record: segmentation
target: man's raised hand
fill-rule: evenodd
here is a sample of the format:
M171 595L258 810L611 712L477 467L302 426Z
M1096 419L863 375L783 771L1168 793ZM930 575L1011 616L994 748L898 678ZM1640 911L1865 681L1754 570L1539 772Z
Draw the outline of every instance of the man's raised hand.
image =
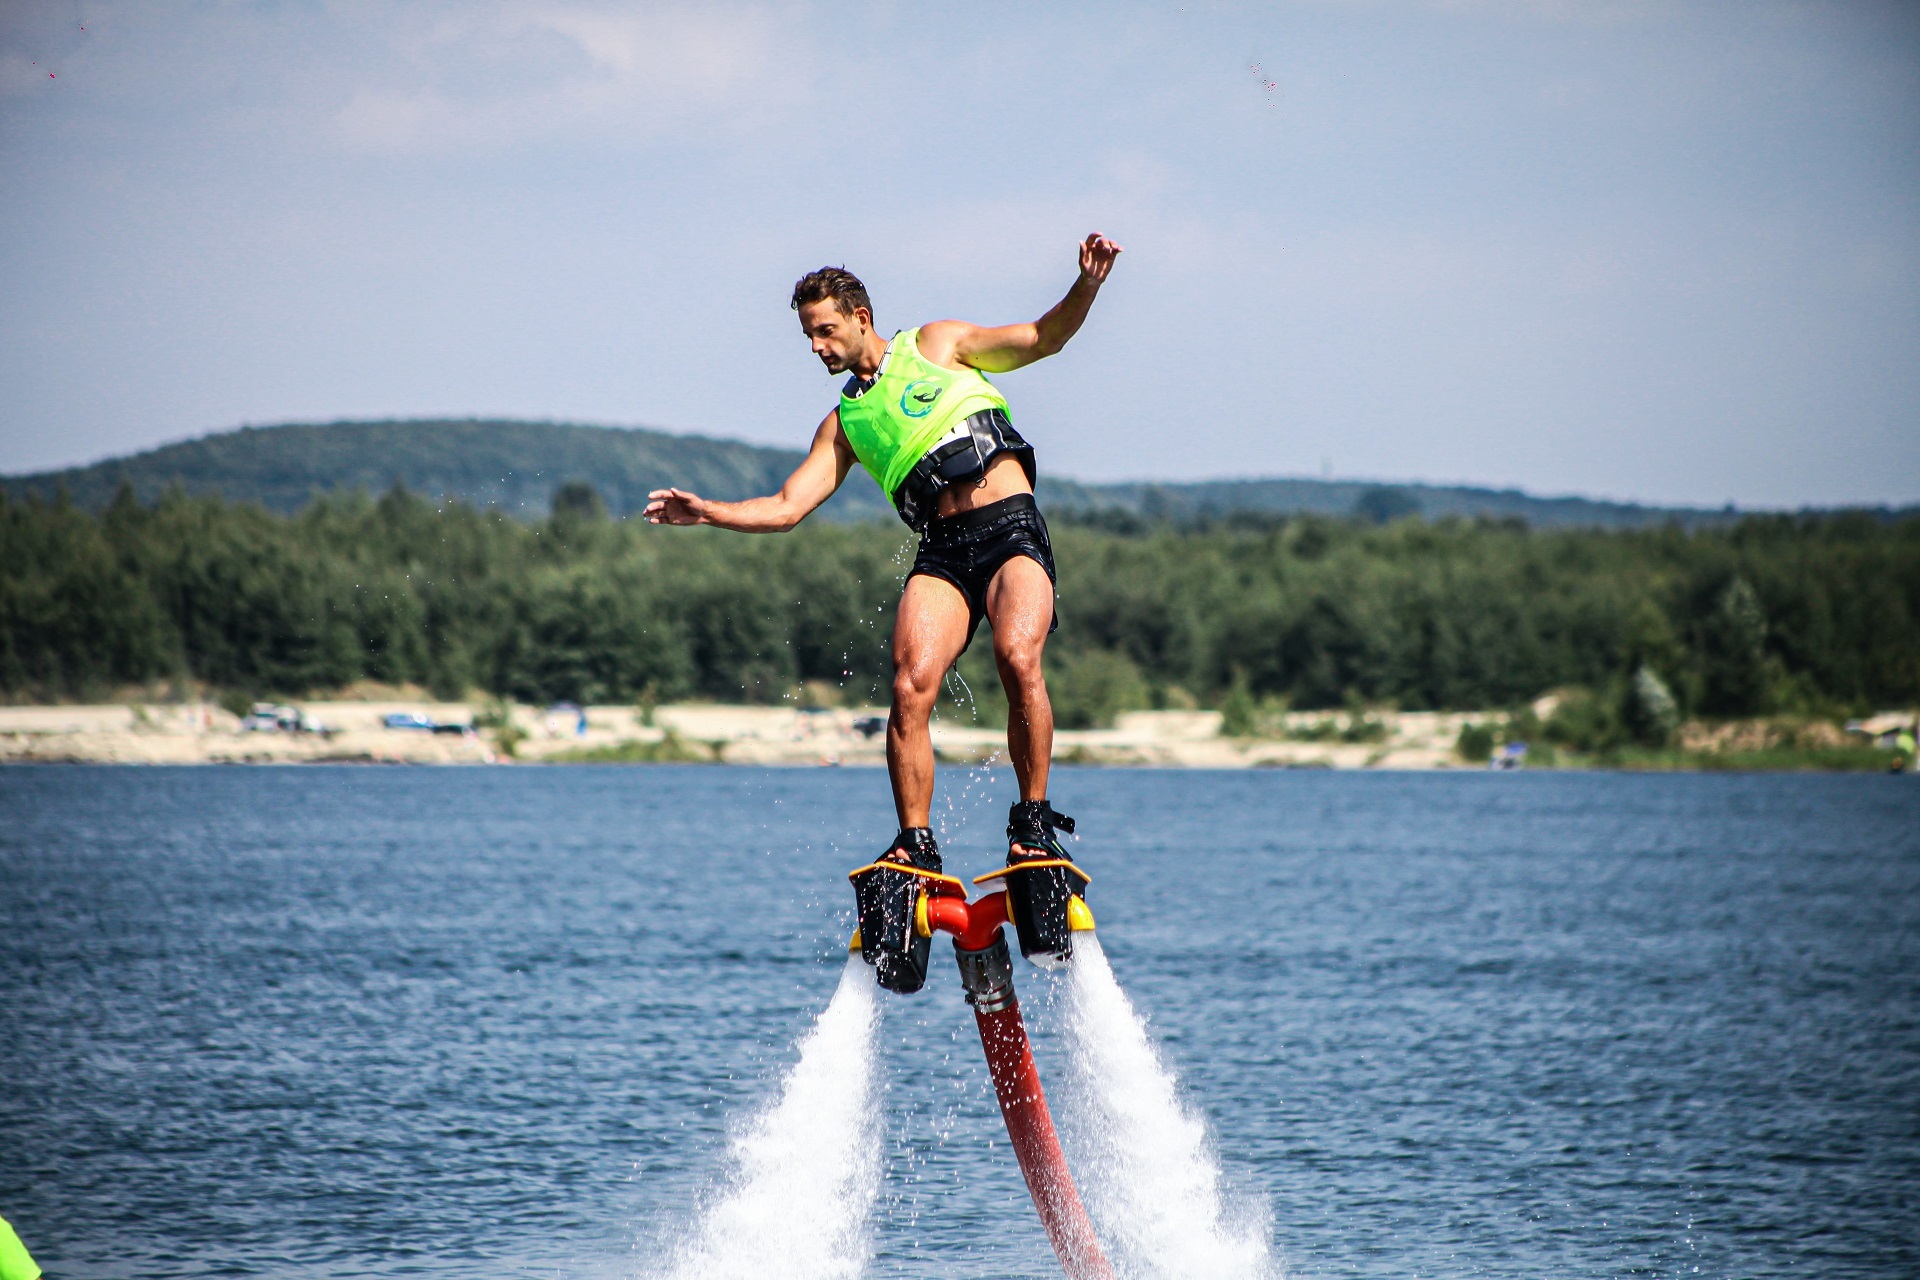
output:
M1122 251L1122 247L1096 232L1088 235L1080 247L1080 274L1096 285L1103 283L1109 274L1117 257Z
M643 513L644 518L653 524L696 525L706 522L706 502L693 493L675 488L651 491L648 504Z

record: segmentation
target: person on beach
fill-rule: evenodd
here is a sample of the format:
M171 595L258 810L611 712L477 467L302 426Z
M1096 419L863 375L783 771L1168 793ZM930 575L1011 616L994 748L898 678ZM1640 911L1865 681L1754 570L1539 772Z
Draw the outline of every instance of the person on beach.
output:
M899 604L892 643L894 674L886 742L887 760L900 831L881 859L941 871L929 820L935 769L928 722L944 675L970 643L983 617L991 624L996 665L1008 700L1008 749L1021 791L1008 822L1009 860L1063 857L1054 832L1074 825L1046 802L1054 722L1042 668L1042 650L1055 625L1055 568L1047 527L1034 501L1035 453L1011 423L1005 398L984 375L1015 370L1059 351L1079 329L1122 248L1095 232L1079 246L1079 276L1060 302L1035 322L992 327L945 319L880 337L866 288L844 268L824 267L799 279L790 300L815 354L831 374L849 374L838 403L820 423L805 459L775 494L739 502L713 501L675 487L652 492L644 515L652 524L710 525L743 532L786 532L828 499L858 461L874 478L921 540Z

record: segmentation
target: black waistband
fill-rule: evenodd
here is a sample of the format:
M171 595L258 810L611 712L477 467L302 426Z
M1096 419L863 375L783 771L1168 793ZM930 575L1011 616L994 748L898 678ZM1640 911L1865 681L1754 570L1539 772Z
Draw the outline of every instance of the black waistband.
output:
M998 456L1008 452L1019 459L1031 485L1037 481L1032 448L1021 438L1001 408L993 407L967 416L963 430L922 457L891 495L902 520L914 529L924 529L937 510L940 495L949 488L975 480L984 474Z
M1036 498L1030 493L1018 493L982 506L959 512L949 516L935 516L927 525L925 533L928 538L941 538L959 535L992 523L1011 514L1037 510Z

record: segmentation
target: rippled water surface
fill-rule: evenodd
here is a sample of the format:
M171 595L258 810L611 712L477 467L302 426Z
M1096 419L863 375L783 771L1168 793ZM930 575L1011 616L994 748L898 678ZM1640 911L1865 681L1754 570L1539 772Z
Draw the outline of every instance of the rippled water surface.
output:
M0 775L0 1205L52 1276L644 1276L714 1194L730 1125L764 1103L838 981L852 909L844 875L892 835L884 776L874 771L657 768L123 770L13 767ZM1906 778L1071 771L1056 776L1055 803L1078 818L1106 955L1214 1134L1220 1163L1238 1194L1265 1205L1275 1252L1293 1277L1914 1277L1920 1262L1920 785ZM1008 1150L944 943L926 993L884 1001L879 1035L885 1162L868 1276L984 1277L1057 1275ZM949 870L989 870L1012 779L956 770L940 778ZM1067 1077L1056 979L1022 966L1017 976L1049 1081Z

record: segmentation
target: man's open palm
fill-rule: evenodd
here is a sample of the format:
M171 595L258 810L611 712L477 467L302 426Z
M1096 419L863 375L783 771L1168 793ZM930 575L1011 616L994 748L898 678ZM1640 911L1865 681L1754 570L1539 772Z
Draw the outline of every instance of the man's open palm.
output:
M643 514L645 519L654 524L695 525L705 522L704 501L691 492L671 488L649 492L649 502Z

